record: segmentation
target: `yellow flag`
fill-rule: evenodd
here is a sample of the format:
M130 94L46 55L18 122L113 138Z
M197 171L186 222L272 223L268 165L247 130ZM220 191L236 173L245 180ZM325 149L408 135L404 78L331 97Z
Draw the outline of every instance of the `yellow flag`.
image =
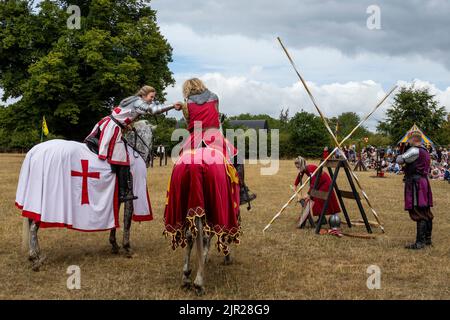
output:
M43 116L42 125L42 131L45 136L46 136L50 133L49 132L46 121L45 116Z

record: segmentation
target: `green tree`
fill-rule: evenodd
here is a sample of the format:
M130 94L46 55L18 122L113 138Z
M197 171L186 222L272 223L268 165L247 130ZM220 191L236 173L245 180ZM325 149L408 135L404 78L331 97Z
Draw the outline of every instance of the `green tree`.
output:
M39 130L42 116L45 115L51 132L72 139L81 139L88 134L95 123L123 98L134 93L143 84L153 85L158 92L160 101L164 101L164 89L174 81L168 65L172 58L172 49L160 32L156 22L156 12L149 7L147 0L44 0L39 3L39 10L35 11L31 9L31 1L11 0L0 2L0 85L5 91L3 98L21 98L19 101L5 108L0 114L4 130L11 138L16 134L32 130ZM81 10L81 29L70 29L66 26L69 14L65 11L69 5L78 5Z
M158 118L153 117L149 117L149 122L156 126L156 128L153 133L153 145L156 149L156 147L161 144L165 146L168 153L179 141L171 141L172 133L176 127L177 123L177 119L170 117L168 117L163 114L156 117Z
M281 109L279 118L280 124L281 127L285 128L287 125L289 121L289 108L286 108L286 111L283 107L283 109Z
M448 114L446 120L441 127L441 129L435 138L436 142L434 142L444 146L450 146L450 114Z
M298 155L306 157L320 157L324 147L330 144L329 135L320 117L302 110L301 112L295 114L289 123L290 140L293 147L294 152Z
M270 116L271 115L263 114L255 114L246 113L235 116L231 116L227 118L230 120L267 120L269 128L270 129L280 128L281 124L281 121Z
M446 114L445 107L439 106L434 96L430 93L428 88L414 88L414 84L410 86L401 88L394 98L394 102L387 111L386 121L378 123L377 131L390 137L393 141L397 141L412 127L415 122L431 139L438 136L441 129L445 121Z
M354 112L346 112L339 115L337 119L339 124L339 128L338 133L339 137L343 138L349 134L359 123L361 120L359 116ZM356 130L352 136L352 138L356 139L361 138L368 135L369 131L363 126L362 126Z
M367 135L368 139L368 143L366 144L379 147L385 147L391 145L392 145L393 141L387 136L382 134L376 134L370 133L372 134Z

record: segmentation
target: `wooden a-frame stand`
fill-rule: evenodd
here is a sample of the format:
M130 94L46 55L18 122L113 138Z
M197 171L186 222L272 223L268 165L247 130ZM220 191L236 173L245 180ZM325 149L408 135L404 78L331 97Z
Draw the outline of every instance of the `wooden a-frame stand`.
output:
M324 205L316 226L316 233L319 234L320 232L321 223L325 217L325 213L328 207L333 190L335 191L341 208L343 212L348 227L351 228L352 224L344 203L343 198L354 199L356 202L360 212L368 233L372 233L372 230L362 205L360 196L356 189L350 170L351 170L345 160L327 160L323 167L322 166L316 174L317 177L313 187L311 190L310 195L315 198L321 199L325 201ZM326 167L331 178L332 182L327 192L323 191L317 190L318 184L324 167ZM340 190L337 184L337 178L341 168L343 168L346 174L347 179L351 188L351 191L346 191ZM314 226L314 222L308 218L309 222ZM333 173L332 168L336 168Z

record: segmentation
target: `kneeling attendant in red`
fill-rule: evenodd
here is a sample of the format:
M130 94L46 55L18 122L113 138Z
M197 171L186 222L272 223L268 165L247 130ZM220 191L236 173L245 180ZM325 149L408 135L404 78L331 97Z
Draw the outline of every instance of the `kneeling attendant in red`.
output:
M312 175L317 168L317 166L313 164L306 164L306 160L302 157L298 157L295 162L295 164L299 172L294 184L296 188L301 182L303 176L305 173L308 177ZM325 201L324 200L312 197L309 195L316 182L317 175L313 175L310 180L310 187L308 191L308 195L304 198L314 200L313 213L314 216L320 216L324 206ZM330 186L332 181L330 177L326 172L322 172L318 182L317 189L318 191L328 192ZM341 212L340 206L339 206L335 192L333 191L325 214L330 215Z

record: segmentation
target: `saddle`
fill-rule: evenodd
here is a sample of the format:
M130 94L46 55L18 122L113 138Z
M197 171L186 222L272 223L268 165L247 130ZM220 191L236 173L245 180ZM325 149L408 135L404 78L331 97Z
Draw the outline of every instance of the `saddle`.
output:
M89 137L87 137L84 142L90 151L98 155L99 153L99 140L97 137L91 136Z
M130 166L125 166L115 165L111 164L111 171L117 175L119 184L119 201L124 202L130 200L134 200L138 198L133 195L133 188L132 177L130 171ZM99 153L99 131L94 135L92 135L86 138L84 142L90 151L98 155Z

